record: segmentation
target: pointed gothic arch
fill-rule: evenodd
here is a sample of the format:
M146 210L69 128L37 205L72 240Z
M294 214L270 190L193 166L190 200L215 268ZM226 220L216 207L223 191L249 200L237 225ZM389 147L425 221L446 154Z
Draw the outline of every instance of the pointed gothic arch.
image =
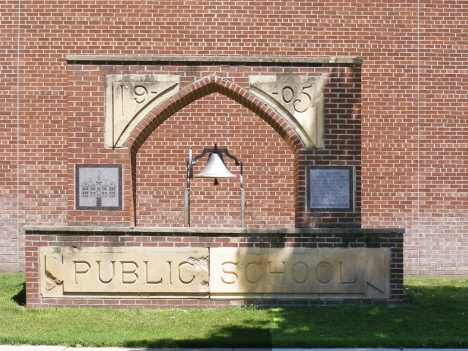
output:
M298 150L304 147L302 141L291 126L270 106L247 90L232 82L215 74L212 74L183 88L177 93L168 99L164 101L150 112L135 128L128 139L125 145L131 150L132 154L136 154L143 143L156 128L168 118L184 107L197 100L205 96L215 92L222 94L246 107L257 115L270 125L286 142L293 153L297 155Z
M134 129L125 144L126 147L130 149L131 157L133 200L133 216L136 227L137 215L137 155L140 148L154 131L165 121L186 106L204 97L213 93L219 93L237 102L251 111L262 119L275 130L286 143L294 156L295 187L296 201L297 203L297 191L298 185L297 181L298 161L299 150L303 149L304 145L299 137L287 121L265 102L238 85L233 83L226 79L214 74L212 74L183 88L177 93L160 104L151 111Z

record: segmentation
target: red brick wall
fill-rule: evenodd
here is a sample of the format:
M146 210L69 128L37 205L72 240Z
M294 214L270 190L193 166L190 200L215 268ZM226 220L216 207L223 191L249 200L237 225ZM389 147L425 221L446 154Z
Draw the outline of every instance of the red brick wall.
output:
M248 202L246 222L247 227L291 228L295 227L294 174L294 155L284 140L266 122L245 107L219 93L214 93L192 103L172 116L155 130L141 147L137 155L137 187L136 192L137 214L136 219L137 225L150 226L183 226L183 216L179 218L183 207L179 204L183 198L186 181L185 162L188 158L189 147L193 148L194 156L201 154L204 148L213 148L215 143L220 148L228 148L229 152L243 162L244 180L243 184ZM219 180L220 185L215 187L212 180L192 179L191 184L191 227L239 227L241 223L240 202L240 179L226 180ZM234 161L224 156L224 160L232 172L239 176L239 167L234 166ZM208 159L208 155L198 162L194 169L195 175L202 171Z
M193 148L195 156L217 144L221 148L226 148L244 164L244 186L248 203L246 223L248 227L285 228L319 226L360 226L360 220L360 68L350 65L326 64L307 64L289 67L279 64L265 64L260 67L254 64L225 63L222 67L207 66L203 62L190 64L130 64L122 66L71 61L68 66L68 165L69 169L68 224L160 226L182 226L183 218L178 220L182 210L181 203L186 182L186 165L189 148ZM172 73L181 75L180 91L163 106L156 107L140 124L126 144L130 150L104 148L104 77L107 72L140 74L151 72L155 74ZM325 148L318 150L305 150L294 132L273 110L249 93L248 76L261 73L267 75L275 74L324 75ZM306 212L306 167L310 165L354 166L356 175L356 204L353 212L315 213ZM116 163L124 165L124 207L121 212L75 210L75 164L103 164ZM240 188L238 180L222 181L220 186L214 188L211 181L194 179L191 188L191 216L193 226L240 226ZM195 175L202 170L208 158L206 157L195 166ZM239 169L225 160L238 176ZM209 74L217 70L217 75Z
M2 152L0 166L0 206L1 210L0 217L0 271L18 270L23 267L24 253L23 241L20 237L20 228L17 223L18 210L17 189L18 155L17 151L18 145L17 125L18 121L17 115L18 107L18 69L17 65L18 57L18 11L12 2L0 6L0 15L2 19L0 37L1 62L0 68L0 143Z
M0 70L2 89L0 100L2 158L0 176L2 229L0 235L1 270L16 270L23 265L24 234L20 228L25 224L41 224L50 225L78 223L78 213L69 210L71 175L67 145L68 129L73 122L68 117L67 93L68 81L65 54L130 54L312 57L317 56L363 56L362 75L362 222L364 227L403 227L407 229L405 240L405 269L407 274L440 275L468 275L466 230L467 220L467 161L466 135L467 85L466 14L467 1L391 1L371 2L327 1L301 2L293 5L279 1L237 3L216 1L191 2L185 1L135 1L127 2L7 0L1 7L2 22L0 26L2 64ZM128 214L116 214L110 219L122 223L133 219ZM108 163L121 162L122 155L109 152ZM108 214L99 214L105 222ZM126 193L128 202L133 194Z
M468 56L463 38L468 24L464 11L468 5L467 1L420 1L402 5L399 12L392 12L390 17L384 19L379 15L379 21L382 25L377 36L373 37L367 62L363 67L363 224L368 227L397 226L406 228L405 249L405 273L427 275L468 275L466 226L467 222L467 168L468 164L466 143L467 127L466 111L468 104L466 92L468 87L466 63Z

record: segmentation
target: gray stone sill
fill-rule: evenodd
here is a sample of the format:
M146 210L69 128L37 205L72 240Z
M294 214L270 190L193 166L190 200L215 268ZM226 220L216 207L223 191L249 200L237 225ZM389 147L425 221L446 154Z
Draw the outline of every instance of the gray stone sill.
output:
M103 226L36 226L28 225L23 227L24 231L33 234L54 233L69 234L101 232L117 234L170 234L174 235L213 234L259 235L284 234L340 234L369 235L392 234L404 234L405 230L400 228L367 229L357 228L277 228L273 229L257 228L206 228L184 227L133 227Z
M364 62L362 58L354 57L251 57L229 56L175 56L153 55L66 55L67 62L107 62L111 63L128 62L148 62L152 63L163 62L207 63L239 63L250 64L254 63L275 64L355 64L360 65Z

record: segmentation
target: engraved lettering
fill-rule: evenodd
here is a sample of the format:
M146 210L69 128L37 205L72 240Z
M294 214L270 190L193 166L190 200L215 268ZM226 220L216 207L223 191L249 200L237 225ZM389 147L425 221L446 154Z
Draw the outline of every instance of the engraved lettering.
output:
M142 103L146 100L148 92L146 88L145 87L141 85L137 85L134 89L134 94L138 97L134 98L136 102L136 103L140 104Z
M175 94L179 91L179 86L180 78L176 75L154 75L150 74L138 75L133 74L129 75L116 75L110 74L106 76L106 117L105 132L106 145L112 147L123 147L128 137L141 120L157 105Z
M184 284L190 284L195 278L195 268L193 264L185 261L179 264L179 280Z
M292 277L294 281L298 284L303 284L307 281L309 274L309 269L308 265L302 262L296 262L292 268Z
M340 270L340 284L355 284L357 280L357 276L355 272L354 276L354 280L352 281L344 281L343 275L343 262L339 262Z
M98 278L101 283L107 284L111 282L115 276L115 261L111 261L112 267L112 274L110 278L106 280L105 281L102 277L101 270L101 261L96 261L98 265Z
M287 86L285 86L282 91L282 96L285 103L287 103L291 102L294 96L294 91L291 87Z
M285 274L284 270L285 264L287 262L282 261L283 266L283 270L281 271L273 271L272 268L272 261L269 261L269 282L269 283L267 284L272 285L272 275L281 275L282 277L282 285L286 284L285 283Z
M122 84L120 85L119 85L121 89L121 108L120 112L121 117L124 117L124 85Z
M294 108L297 112L302 113L306 111L311 105L311 96L304 90L311 88L312 86L310 85L308 86L303 87L301 93L299 94L299 98L294 101Z
M74 284L78 284L77 281L78 274L84 274L88 273L91 267L91 265L86 261L73 261L74 265L74 270L75 272L74 277L75 277L73 285Z
M146 270L146 279L145 284L155 284L159 285L162 284L163 279L162 277L157 281L150 281L150 276L149 267L148 265L149 261L144 261Z
M300 248L213 248L209 250L205 248L156 248L85 247L78 249L74 247L47 247L40 250L41 274L41 295L47 297L84 296L88 294L105 297L126 296L164 298L174 295L201 298L255 298L264 294L281 298L313 296L380 298L388 298L390 290L390 249L364 248L349 249L341 248L318 249Z
M316 270L316 280L322 284L326 284L329 283L332 279L332 268L330 264L326 262L322 262L317 265Z
M222 263L222 269L223 273L229 274L233 275L232 280L225 280L222 275L221 278L221 279L223 283L228 284L235 284L238 278L238 274L234 271L225 270L224 265L234 265L237 269L237 262L231 262L227 261Z
M309 184L312 184L309 188L310 208L315 210L324 209L351 209L353 202L353 193L352 188L353 184L352 169L351 167L333 167L321 168L310 167L309 176Z
M169 266L169 280L168 285L172 285L172 267L171 265L172 261L167 261L167 262Z
M156 298L166 298L174 294L180 297L190 297L205 298L209 297L209 250L204 248L104 247L83 247L78 249L74 247L55 247L41 250L41 267L45 281L41 288L44 297L63 296L76 294L108 297L113 296L133 296L137 298L152 296ZM47 272L47 268L53 272L55 277L63 279L63 282L55 282L54 288L50 289L52 278ZM53 262L57 262L57 269L49 263L47 267L44 263L47 256L54 256ZM232 281L233 274L224 274L227 281ZM225 265L227 271L234 270L231 265ZM223 284L220 279L218 283Z
M288 123L292 125L298 134L298 136L307 146L324 147L323 126L324 85L322 76L265 76L253 75L249 77L250 91L255 95L261 98L277 110Z
M262 276L261 267L262 266L258 263L254 262L249 262L245 267L245 277L248 283L255 284L259 282ZM254 267L250 268L252 266L257 266L257 268ZM254 273L256 269L257 273ZM255 277L257 278L255 281Z
M137 263L133 261L121 261L122 269L122 284L133 284L137 281L138 277L137 271L138 267Z

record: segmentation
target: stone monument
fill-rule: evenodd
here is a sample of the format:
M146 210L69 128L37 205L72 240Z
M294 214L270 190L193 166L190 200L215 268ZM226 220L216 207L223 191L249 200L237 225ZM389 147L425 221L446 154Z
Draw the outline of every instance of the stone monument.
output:
M104 111L102 116L89 114L89 126L83 127L87 120L79 109L69 111L69 144L94 145L90 155L70 152L68 226L25 226L27 261L27 304L32 307L55 306L111 306L156 308L180 306L188 307L248 305L271 306L285 305L370 304L399 304L403 298L403 229L360 229L360 129L358 109L349 108L350 100L360 104L360 58L271 59L210 57L128 57L70 56L67 63L72 66L93 65L104 74L82 76L83 69L70 70L68 91L71 106L79 97L79 84L73 84L73 79L95 89L97 111ZM151 188L139 193L138 165L153 165L151 159L139 164L139 148L169 118L212 93L229 99L271 126L271 132L280 134L294 153L295 186L294 190L295 228L287 228L275 225L269 228L245 227L222 227L183 226L139 226L138 219L140 202L151 201ZM173 173L183 180L186 159L174 159L171 151L167 151ZM244 163L244 175L254 177L254 168L263 166ZM165 208L153 206L154 213L163 212ZM251 151L268 153L267 148L258 148ZM176 139L174 143L187 143L187 138ZM187 183L196 181L187 175ZM341 89L340 84L355 89ZM129 61L129 67L118 64ZM243 197L242 212L246 205Z

